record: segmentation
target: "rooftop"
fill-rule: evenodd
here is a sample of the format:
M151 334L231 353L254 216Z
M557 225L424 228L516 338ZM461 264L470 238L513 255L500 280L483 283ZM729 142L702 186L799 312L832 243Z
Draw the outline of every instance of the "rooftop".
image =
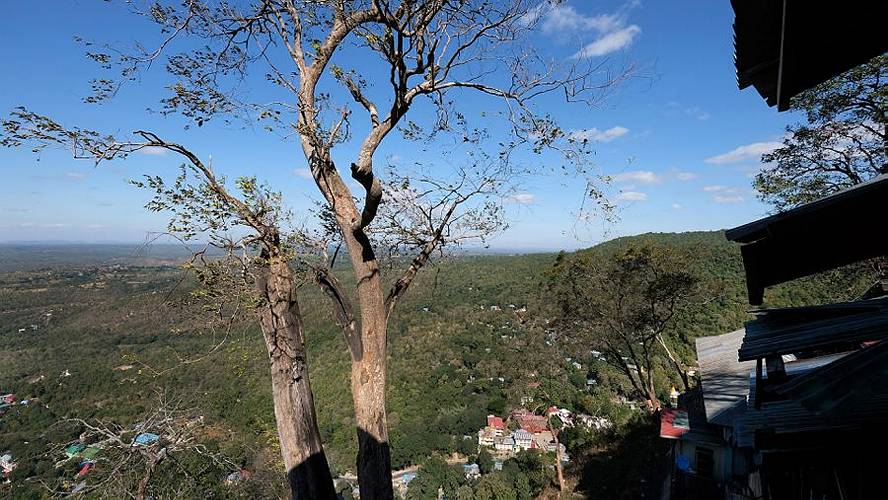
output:
M777 106L780 111L788 109L792 97L866 61L888 51L888 37L884 36L884 21L888 16L888 2L857 0L843 2L841 9L833 2L807 2L803 0L732 0L735 17L734 25L735 59L738 84L741 90L753 85L770 106Z
M770 286L871 258L888 254L888 232L879 230L874 227L872 218L864 215L882 213L888 194L888 174L883 174L869 181L801 206L726 231L726 239L743 244L741 250L746 276L749 302L755 305L762 304L765 288Z
M731 426L735 417L745 410L750 386L750 374L755 368L755 361L738 361L738 351L746 333L743 328L723 335L696 338L696 349L700 367L703 402L707 421L714 424L725 426Z

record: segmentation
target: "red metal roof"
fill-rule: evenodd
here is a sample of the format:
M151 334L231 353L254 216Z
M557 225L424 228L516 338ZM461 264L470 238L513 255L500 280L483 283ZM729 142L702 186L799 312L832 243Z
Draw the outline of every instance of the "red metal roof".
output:
M503 430L505 429L505 425L501 417L490 415L488 415L487 420L487 426Z
M688 413L682 409L675 409L665 408L661 410L660 421L660 437L670 439L678 439L690 430L689 424Z
M524 414L526 415L517 416L516 419L520 428L531 433L538 433L548 429L548 423L546 418L542 416L530 414Z

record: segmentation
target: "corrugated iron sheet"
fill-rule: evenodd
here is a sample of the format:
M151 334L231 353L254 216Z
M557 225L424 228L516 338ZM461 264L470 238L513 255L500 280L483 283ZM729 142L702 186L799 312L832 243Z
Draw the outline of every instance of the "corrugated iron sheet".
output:
M851 345L868 340L880 340L888 336L888 299L881 298L862 301L804 308L800 308L765 310L757 312L758 319L746 323L746 335L739 350L739 359L745 361L771 356Z
M750 375L755 369L755 361L739 361L737 354L746 332L742 329L722 335L696 338L696 347L702 382L703 401L707 420L711 423L723 426L731 426L735 417L744 411L747 405Z

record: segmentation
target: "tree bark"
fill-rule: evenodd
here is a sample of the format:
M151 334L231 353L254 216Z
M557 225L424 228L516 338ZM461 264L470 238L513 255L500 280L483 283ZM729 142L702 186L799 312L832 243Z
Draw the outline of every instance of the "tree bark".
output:
M357 465L360 493L362 499L392 499L393 495L390 449L388 439L385 404L386 380L387 312L384 304L379 267L368 241L362 240L363 231L356 237L351 235L345 239L357 280L357 291L361 320L361 353L352 360L351 384L355 413L359 447Z
M268 259L266 274L257 285L266 302L260 313L260 321L270 361L274 407L282 455L293 499L335 499L336 495L332 477L320 439L307 366L307 355L304 343L304 334L291 270L288 263L279 256L273 256Z
M660 333L656 337L659 342L666 352L668 357L681 378L685 392L690 391L690 387L689 378L686 370L678 359L674 355L665 342L665 341Z
M352 360L351 384L359 446L356 462L361 499L365 500L390 499L394 496L385 408L387 345L387 325L388 315L383 294L379 264L363 225L364 220L346 186L332 164L314 168L324 170L325 174L317 177L318 183L334 210L356 281L356 295L361 323L360 342L348 342Z
M156 457L150 457L147 461L146 470L142 478L140 479L135 497L136 500L145 500L147 489L154 471L159 461Z

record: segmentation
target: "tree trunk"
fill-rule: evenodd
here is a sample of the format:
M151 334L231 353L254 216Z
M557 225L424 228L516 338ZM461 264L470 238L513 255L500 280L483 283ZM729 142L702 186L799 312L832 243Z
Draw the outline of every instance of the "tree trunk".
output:
M358 301L361 327L360 342L348 342L352 360L352 377L351 384L359 446L356 462L361 500L391 499L394 495L392 483L391 463L387 429L385 405L387 345L387 326L388 316L382 289L380 268L371 243L364 229L362 213L358 211L350 191L330 162L327 166L312 165L312 172L326 172L322 176L315 174L316 181L333 209L336 217L356 281L356 297ZM303 145L310 163L319 161L308 146Z
M385 362L367 361L352 363L352 388L356 419L359 448L357 460L357 466L361 499L391 499L394 495L393 491L390 450L388 439L385 406Z
M146 470L142 478L140 479L135 497L136 500L145 500L147 489L154 471L159 461L156 457L153 456L148 458L146 466Z
M390 499L394 496L392 482L391 459L388 438L385 407L387 344L387 316L384 303L378 264L374 257L364 261L370 254L358 240L352 240L349 251L358 281L357 289L361 318L361 353L352 360L352 375L351 384L355 413L359 447L357 467L361 500Z
M685 392L690 391L690 385L688 375L682 364L674 355L665 342L665 341L660 333L656 337L661 346L663 347L674 367L680 376L684 387Z
M336 495L332 478L320 438L309 379L302 324L291 269L281 257L271 257L267 270L267 276L257 284L267 303L261 309L260 321L270 359L274 407L282 455L293 499L335 499Z
M556 445L556 464L557 478L559 486L559 497L565 491L564 480L561 462L561 446L557 434L558 434L551 424L551 415L547 415L547 421L549 429L553 436L553 439Z

